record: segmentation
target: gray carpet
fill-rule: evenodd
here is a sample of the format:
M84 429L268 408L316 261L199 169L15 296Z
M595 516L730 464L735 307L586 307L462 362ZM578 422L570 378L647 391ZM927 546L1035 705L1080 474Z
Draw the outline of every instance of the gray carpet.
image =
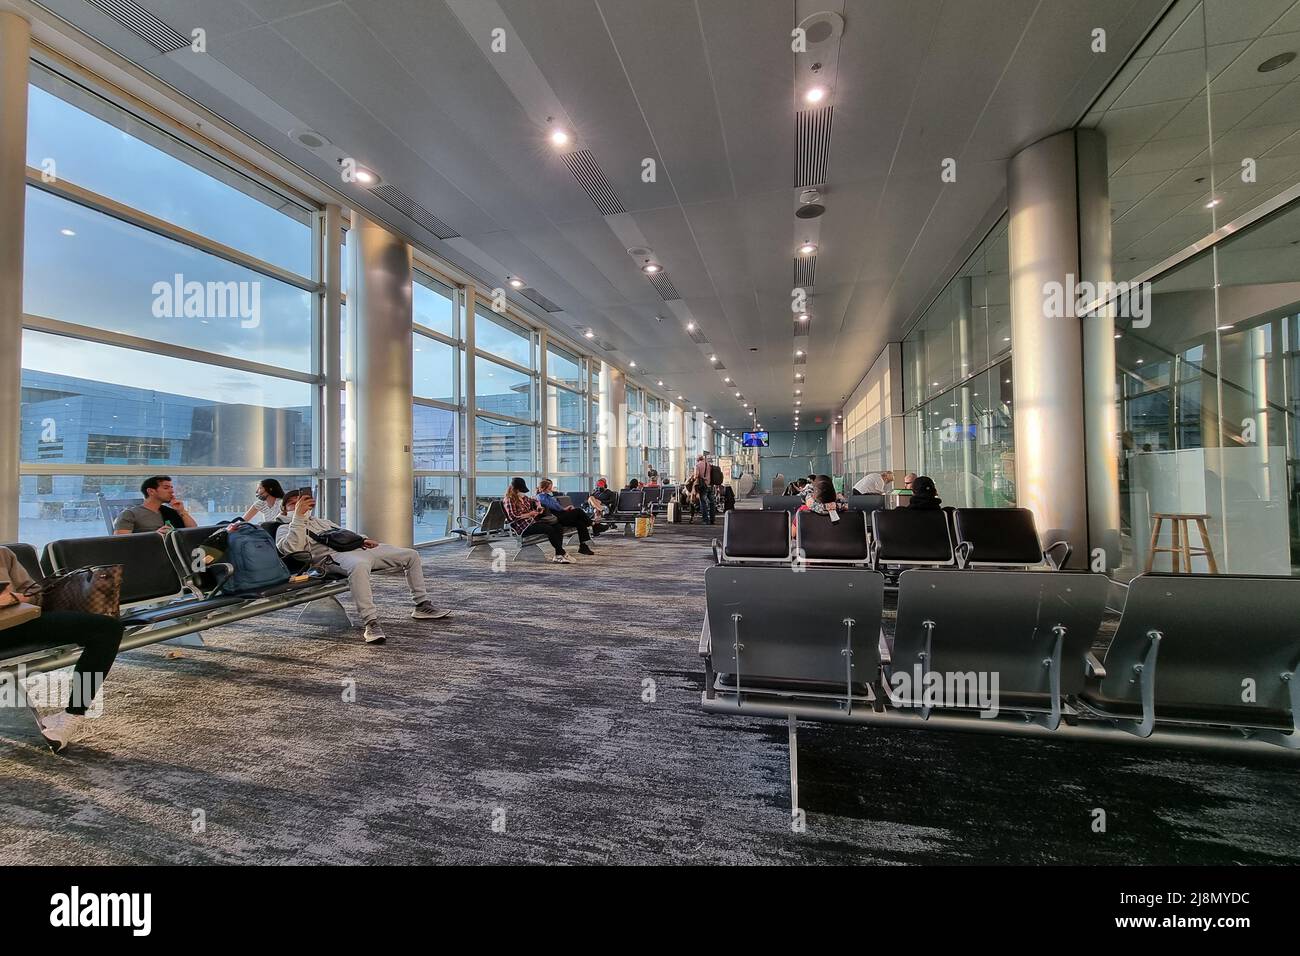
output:
M790 832L784 723L706 715L699 708L702 673L697 654L709 528L663 527L651 540L599 538L599 555L574 566L518 565L502 576L455 546L425 552L434 599L456 609L447 622L412 622L401 579L377 579L389 643L369 648L352 632L295 624L292 611L210 631L206 649L147 648L123 654L107 685L104 714L76 748L56 756L30 740L0 739L0 863L979 863L1264 863L1300 861L1300 798L1293 764L967 735L806 724L801 729L800 770L807 832ZM1108 811L1107 833L1091 831L1095 807ZM346 680L356 681L356 703L341 700ZM645 679L655 681L656 701L642 701ZM206 817L203 833L192 832L196 809Z

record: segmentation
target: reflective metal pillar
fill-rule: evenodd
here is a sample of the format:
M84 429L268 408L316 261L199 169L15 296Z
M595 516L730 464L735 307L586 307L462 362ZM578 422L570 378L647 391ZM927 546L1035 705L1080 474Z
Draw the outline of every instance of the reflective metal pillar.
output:
M1088 548L1082 335L1068 286L1080 273L1080 251L1074 131L1066 131L1037 142L1014 156L1008 167L1009 243L1014 383L1014 414L1016 491L1019 504L1032 510L1044 541L1066 538L1074 547L1073 566L1084 566ZM1061 315L1051 307L1060 303Z
M0 355L0 420L6 440L0 442L0 542L18 540L21 382L22 289L23 271L28 73L30 44L30 24L17 14L5 11L0 12L0 224Z
M412 249L406 242L354 211L350 248L353 258L352 281L356 302L349 302L350 317L355 326L355 387L356 423L355 498L347 503L351 527L386 543L408 546L413 542L412 380Z

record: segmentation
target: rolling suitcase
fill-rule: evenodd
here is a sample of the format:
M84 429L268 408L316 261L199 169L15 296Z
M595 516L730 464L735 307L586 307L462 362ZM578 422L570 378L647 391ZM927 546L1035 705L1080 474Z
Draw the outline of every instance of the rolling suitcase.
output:
M681 523L681 516L679 503L675 500L669 502L667 509L667 521L670 523Z

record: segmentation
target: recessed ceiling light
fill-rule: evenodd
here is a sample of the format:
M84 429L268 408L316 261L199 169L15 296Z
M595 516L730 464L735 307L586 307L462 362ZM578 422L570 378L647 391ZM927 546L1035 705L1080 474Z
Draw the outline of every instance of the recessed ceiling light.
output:
M646 261L641 267L642 271L648 274L655 274L661 271L661 266L655 262L651 261Z
M804 356L804 352L801 350L796 350L795 355L796 357L800 357Z
M1205 204L1205 208L1213 208L1221 203L1221 199L1217 198L1212 198L1209 202Z
M1006 379L1005 381L1004 379L1004 384L1010 384L1011 382L1011 380L1010 379Z
M594 331L590 329L583 333L586 338L591 339L595 337Z
M735 395L735 397L739 398L741 397L741 393L740 392L736 392Z
M554 146L561 147L567 145L571 139L568 132L558 126L552 129L549 137L550 141Z
M810 316L808 313L801 313L798 317L798 321L804 322L809 320Z
M801 390L797 389L795 391L795 395L800 395L802 394Z
M801 401L798 401L798 399L795 403L796 406L801 405Z
M1117 340L1121 338L1123 333L1118 333L1118 332L1114 334L1114 338Z
M936 387L940 384L938 382L934 382L933 384L932 382L932 387Z
M66 237L72 237L76 236L76 232L73 229L67 228L60 229L60 234Z
M730 377L725 377L724 379L724 383L729 385L733 383Z
M804 96L805 101L811 104L815 104L820 102L826 97L826 91L824 87L818 86L814 86L807 90Z
M680 402L680 400L684 400L682 395L678 395L677 398Z
M1276 55L1265 60L1257 68L1257 72L1271 72L1287 65L1296 59L1297 53L1293 51L1288 51Z
M1139 358L1136 360L1136 364L1144 364L1144 360L1143 358Z
M1219 331L1225 331L1230 330L1234 327L1231 325L1221 325L1217 327Z
M637 363L635 361L631 361L630 363L630 367L635 368L637 367Z
M660 381L657 381L657 385L661 387L665 384L662 380L658 380Z
M715 364L718 360L716 355L712 355L711 357L710 355L710 362Z
M508 277L508 281L511 286L516 289L524 287L524 282L520 278L511 276L513 277Z
M818 247L816 244L806 240L799 248L799 252L801 255L808 256L816 253Z
M1010 342L1011 338L1008 336L1004 337L1003 336L1003 341L1006 342Z
M356 181L368 186L377 185L380 181L380 177L372 171L363 167L357 167L354 173L354 177Z
M686 327L688 331L694 331L696 327L694 321L688 322Z

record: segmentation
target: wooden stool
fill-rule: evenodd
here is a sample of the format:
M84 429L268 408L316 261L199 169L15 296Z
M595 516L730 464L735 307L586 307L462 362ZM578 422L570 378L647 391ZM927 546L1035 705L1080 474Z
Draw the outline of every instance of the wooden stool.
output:
M1218 570L1208 534L1206 523L1209 514L1167 513L1152 513L1153 524L1145 572L1151 572L1156 553L1171 553L1171 573L1192 573L1191 560L1193 556L1205 556L1210 574L1217 574ZM1170 521L1171 547L1156 546L1164 520ZM1196 523L1202 543L1200 548L1190 547L1190 520Z

